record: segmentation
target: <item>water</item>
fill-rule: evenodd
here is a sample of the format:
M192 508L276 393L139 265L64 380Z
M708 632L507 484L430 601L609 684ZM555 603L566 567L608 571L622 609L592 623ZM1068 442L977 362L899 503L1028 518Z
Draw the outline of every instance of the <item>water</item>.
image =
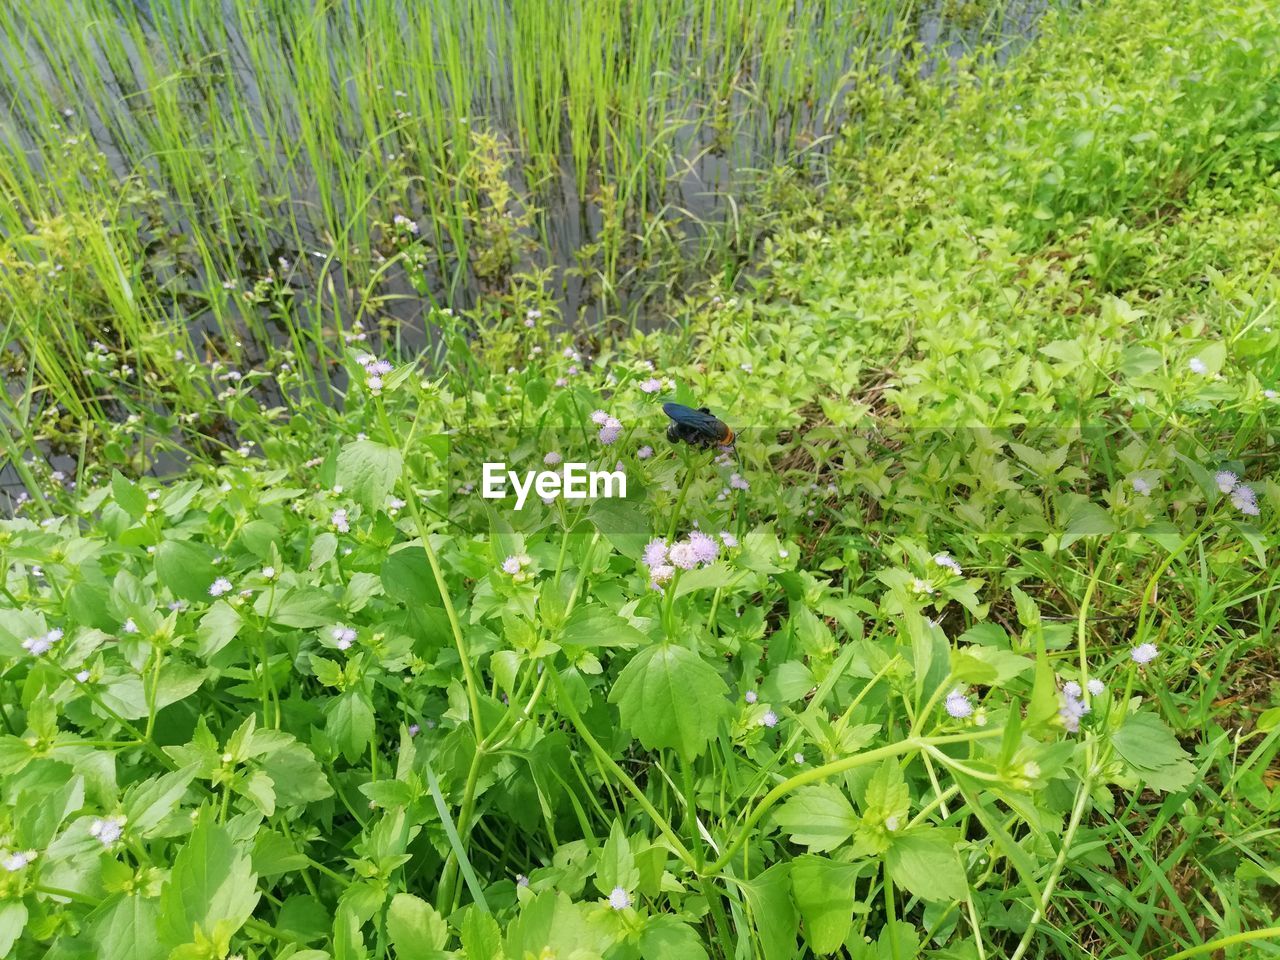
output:
M198 295L222 282L182 255L182 244L214 210L195 196L189 204L148 141L156 125L147 69L159 64L162 79L180 71L192 150L212 150L215 112L241 110L255 133L285 135L276 155L256 158L254 172L275 196L267 208L243 213L269 220L259 242L248 242L243 224L224 224L238 272L250 281L287 260L287 284L303 323L331 328L350 325L349 307L367 282L370 264L321 259L334 249L322 190L342 169L342 157L320 167L305 153L293 152L309 105L280 102L274 92L300 82L296 42L264 16L253 38L245 36L234 0L220 0L220 33L209 37L190 23L165 21L167 6L136 0L116 0L121 29L111 31L111 50L101 42L101 2L66 0L59 16L93 25L80 30L88 60L60 59L35 6L46 0L19 0L8 34L0 34L0 97L15 106L0 122L0 147L23 152L37 171L48 172L51 137L83 137L101 151L113 176L141 175L158 197L138 209L140 238L157 252L145 268L150 282L165 289L166 314L186 318L197 339L218 345L226 335L227 315L217 320ZM485 24L484 57L467 67L468 95L441 81L454 112L513 146L503 176L530 222L518 232L527 243L514 272L544 269L563 324L573 329L596 330L611 319L645 330L661 323L658 309L673 284L682 284L710 248L719 252L713 263L749 264L753 237L727 242L725 227L750 206L762 172L787 164L804 184L821 184L827 156L846 115L842 105L866 48L838 42L845 31L866 30L867 3L844 0L794 4L796 22L820 23L829 56L820 63L767 64L760 51L742 50L739 80L723 100L709 69L705 78L691 35L677 64L679 102L661 108L668 121L662 167L623 221L626 232L669 228L677 254L649 264L623 260L616 271L624 277L611 297L601 298L592 276L576 276L577 255L599 241L608 224L596 191L609 180L594 168L582 184L576 174L567 123L550 176L535 181L540 159L522 147L521 95L527 94L501 44L520 25L507 0L473 0L471 22ZM417 353L437 340L430 318L436 304L465 312L490 296L489 284L468 265L468 253L447 246L418 280L398 265L383 277L378 315L389 322L401 350ZM981 14L992 4L946 0L912 12L909 28L927 63L939 64L993 40L1000 60L1027 41L1050 0L1008 0L994 23ZM894 12L881 9L874 29L887 39L872 55L882 77L892 78L902 55ZM333 6L328 18L337 42L376 0L351 0ZM250 308L231 317L249 364L263 362L273 344L253 342ZM783 90L795 87L801 67L813 69L814 86L802 95L770 105L762 76ZM56 130L45 129L37 90L72 112ZM359 92L335 68L333 80L343 90L351 118L361 116ZM400 203L425 225L427 196L409 190ZM354 156L368 147L357 130L343 130L338 141ZM20 485L11 464L0 471L0 484L9 490ZM73 471L75 457L60 454L54 468ZM265 327L276 346L285 341L280 328ZM341 209L340 221L372 213ZM281 402L268 388L263 403ZM263 43L271 50L264 73Z

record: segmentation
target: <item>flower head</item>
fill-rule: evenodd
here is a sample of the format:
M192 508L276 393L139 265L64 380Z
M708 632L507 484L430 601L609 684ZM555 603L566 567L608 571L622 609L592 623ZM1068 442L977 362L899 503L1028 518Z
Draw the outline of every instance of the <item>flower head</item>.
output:
M340 508L333 511L330 520L331 525L341 533L348 533L350 529L349 517L346 509Z
M560 453L554 451L550 451L544 456L543 461L546 466L555 466L561 463L563 459Z
M643 460L651 458L653 455L654 451L652 447L648 445L644 445L637 450L636 454L637 458Z
M747 690L744 694L744 701L749 705L757 703L758 695L756 691L752 690Z
M64 636L61 628L55 628L42 635L25 638L21 646L34 656L40 656L48 652Z
M331 637L335 642L335 646L341 650L346 650L350 648L356 639L357 634L354 629L338 623L331 631Z
M599 441L605 445L612 445L620 437L624 427L620 421L612 417L608 417L605 422L601 425L598 437Z
M121 838L125 821L124 817L109 817L107 818L95 818L91 823L89 830L90 835L98 839L104 847L110 847Z
M137 633L139 629L133 618L130 617L122 624L121 629L122 633L132 634Z
M666 541L661 539L654 539L647 543L643 551L642 561L646 566L653 568L666 563L668 548Z
M775 711L769 708L761 717L759 722L764 726L771 729L777 725L779 718Z
M1145 497L1150 495L1151 491L1151 487L1148 481L1141 477L1134 477L1131 482L1133 490L1139 495Z
M233 590L233 585L227 578L219 577L210 586L208 592L210 596L215 597L221 596Z
M1104 693L1106 688L1104 683L1100 680L1096 678L1091 678L1086 685L1088 692L1093 696L1100 696Z
M601 409L597 409L590 414L591 421L598 426L602 426L610 419L610 415L605 411Z
M1079 683L1074 681L1069 681L1063 685L1063 694L1068 697L1075 699L1081 698L1082 689Z
M1216 473L1214 479L1220 491L1225 494L1230 494L1238 482L1238 476L1230 471L1223 470Z
M706 564L712 563L717 557L719 550L719 546L713 538L698 530L694 530L690 534L688 540L698 562Z
M1207 373L1208 369L1204 361L1197 357L1190 360L1188 364L1189 369L1194 373L1198 375L1203 375Z
M629 908L632 904L631 897L625 888L618 886L613 889L608 898L610 906L615 910L623 910Z
M698 552L692 543L688 541L680 541L673 545L668 552L668 556L671 563L678 568L685 570L691 569L698 564L699 560Z
M657 378L648 378L640 383L639 387L641 391L647 394L651 394L659 391L662 387L662 381Z
M970 699L960 690L954 690L947 695L945 702L945 707L949 715L956 719L963 719L969 717L973 712L973 705Z
M1249 516L1258 516L1260 512L1255 492L1249 485L1240 484L1231 492L1231 501L1234 507Z
M744 491L750 488L749 482L736 472L731 475L729 482L730 488Z
M0 859L0 865L7 871L13 873L23 869L36 859L37 853L32 850L5 853Z
M733 534L727 531L721 531L719 535L721 540L727 548L735 548L739 546L739 541Z
M958 576L962 575L962 569L958 562L948 553L944 552L936 553L932 558L934 564L949 570Z
M1145 642L1132 649L1130 654L1132 661L1140 665L1144 665L1149 663L1155 659L1158 654L1158 650L1155 644L1150 642Z

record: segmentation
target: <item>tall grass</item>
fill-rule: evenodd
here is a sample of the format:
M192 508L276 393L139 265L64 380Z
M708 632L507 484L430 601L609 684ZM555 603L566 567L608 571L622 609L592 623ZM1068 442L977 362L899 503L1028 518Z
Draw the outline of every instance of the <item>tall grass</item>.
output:
M750 200L779 167L810 177L852 88L895 70L922 32L971 43L1004 36L1005 0L965 5L953 19L908 0L691 0L682 4L564 1L510 4L477 0L354 0L304 4L283 0L60 1L0 8L0 265L8 364L35 364L36 407L94 422L150 408L147 385L161 382L196 407L218 390L174 357L196 357L237 367L277 363L282 349L302 371L297 388L326 402L334 398L329 373L346 338L384 334L413 349L438 340L441 306L499 315L522 314L531 297L572 323L619 314L624 325L660 310L661 299L698 276L740 269L773 214ZM84 371L96 339L119 358L109 404ZM8 420L30 425L21 405L9 404Z

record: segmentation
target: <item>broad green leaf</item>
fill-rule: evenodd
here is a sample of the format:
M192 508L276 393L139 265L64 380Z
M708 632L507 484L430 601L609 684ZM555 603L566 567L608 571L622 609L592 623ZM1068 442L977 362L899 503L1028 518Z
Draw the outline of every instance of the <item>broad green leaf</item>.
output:
M1152 713L1139 712L1127 716L1122 724L1111 736L1111 742L1117 753L1149 787L1166 792L1183 789L1194 781L1195 770L1189 756L1163 721Z
M576 608L565 625L559 641L562 645L570 645L588 648L611 647L636 647L648 641L645 635L611 611L599 604L583 604Z
M851 837L858 824L858 819L851 804L839 787L832 783L822 783L799 788L785 801L775 816L775 820L796 844L808 847L811 852L825 852L837 848Z
M634 892L640 880L640 876L629 841L619 821L615 820L612 824L609 837L601 849L595 879L595 887L602 895L607 896L616 888L620 887L629 892Z
M492 916L473 904L464 909L461 921L458 925L460 942L467 960L504 960L501 930Z
M129 832L144 837L175 811L188 786L202 767L198 762L136 785L127 792L123 801L123 809Z
M434 960L444 948L448 940L448 930L444 919L430 904L412 894L400 893L394 896L388 909L386 923L388 936L396 951L397 960Z
M694 928L672 916L666 915L656 915L649 918L640 937L640 955L645 958L661 958L665 960L707 960L707 954L699 934Z
M1115 532L1116 526L1114 519L1105 509L1096 504L1086 502L1079 505L1069 518L1066 529L1059 542L1060 548L1064 550L1076 541L1085 537L1109 534Z
M859 868L856 864L841 863L822 856L804 855L792 860L790 874L793 898L803 920L803 936L812 951L819 954L831 953L839 949L847 937L851 928L856 886Z
M950 901L965 899L968 889L967 879L955 849L955 832L931 827L924 827L894 836L886 855L885 864L895 883L925 900Z
M117 470L113 470L111 484L114 501L133 519L137 520L145 514L148 501L147 494L135 483L127 478Z
M161 906L157 926L161 942L171 948L192 942L199 931L209 940L235 933L252 914L259 899L256 874L252 870L250 857L234 845L226 828L215 823L212 813L206 809L174 860L170 874L161 891Z
M753 926L760 939L760 957L764 960L793 960L797 955L796 941L799 925L799 917L790 895L789 863L783 862L774 865L749 881L736 881L742 889L752 916Z
M402 471L402 456L398 449L368 440L358 440L344 446L338 454L336 480L344 489L344 493L356 499L370 512L382 509Z
M716 670L696 654L684 647L665 643L644 649L633 658L619 676L609 696L609 701L618 705L623 725L649 750L672 748L687 762L702 753L729 708L727 698L728 688Z
M14 944L22 933L26 925L28 917L28 911L24 903L20 900L7 900L0 903L0 957L7 957Z
M327 717L326 732L339 746L349 762L354 762L366 752L374 730L374 713L367 696L358 691L348 691L330 700L326 709Z
M93 912L92 936L97 950L98 960L161 960L168 952L157 936L157 921L160 909L158 900L145 898L139 895L115 894Z
M218 576L218 572L212 561L212 553L206 546L188 541L167 540L158 545L155 556L155 567L158 580L177 597L194 602L206 602L209 598L209 588Z

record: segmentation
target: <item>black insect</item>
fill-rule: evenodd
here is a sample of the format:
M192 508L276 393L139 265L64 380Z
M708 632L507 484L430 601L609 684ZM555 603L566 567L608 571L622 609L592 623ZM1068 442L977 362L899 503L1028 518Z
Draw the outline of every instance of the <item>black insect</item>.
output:
M708 408L695 409L678 403L668 402L663 404L663 410L672 421L667 430L668 440L673 443L683 442L694 446L731 448L735 440L735 432L726 424L713 415Z

